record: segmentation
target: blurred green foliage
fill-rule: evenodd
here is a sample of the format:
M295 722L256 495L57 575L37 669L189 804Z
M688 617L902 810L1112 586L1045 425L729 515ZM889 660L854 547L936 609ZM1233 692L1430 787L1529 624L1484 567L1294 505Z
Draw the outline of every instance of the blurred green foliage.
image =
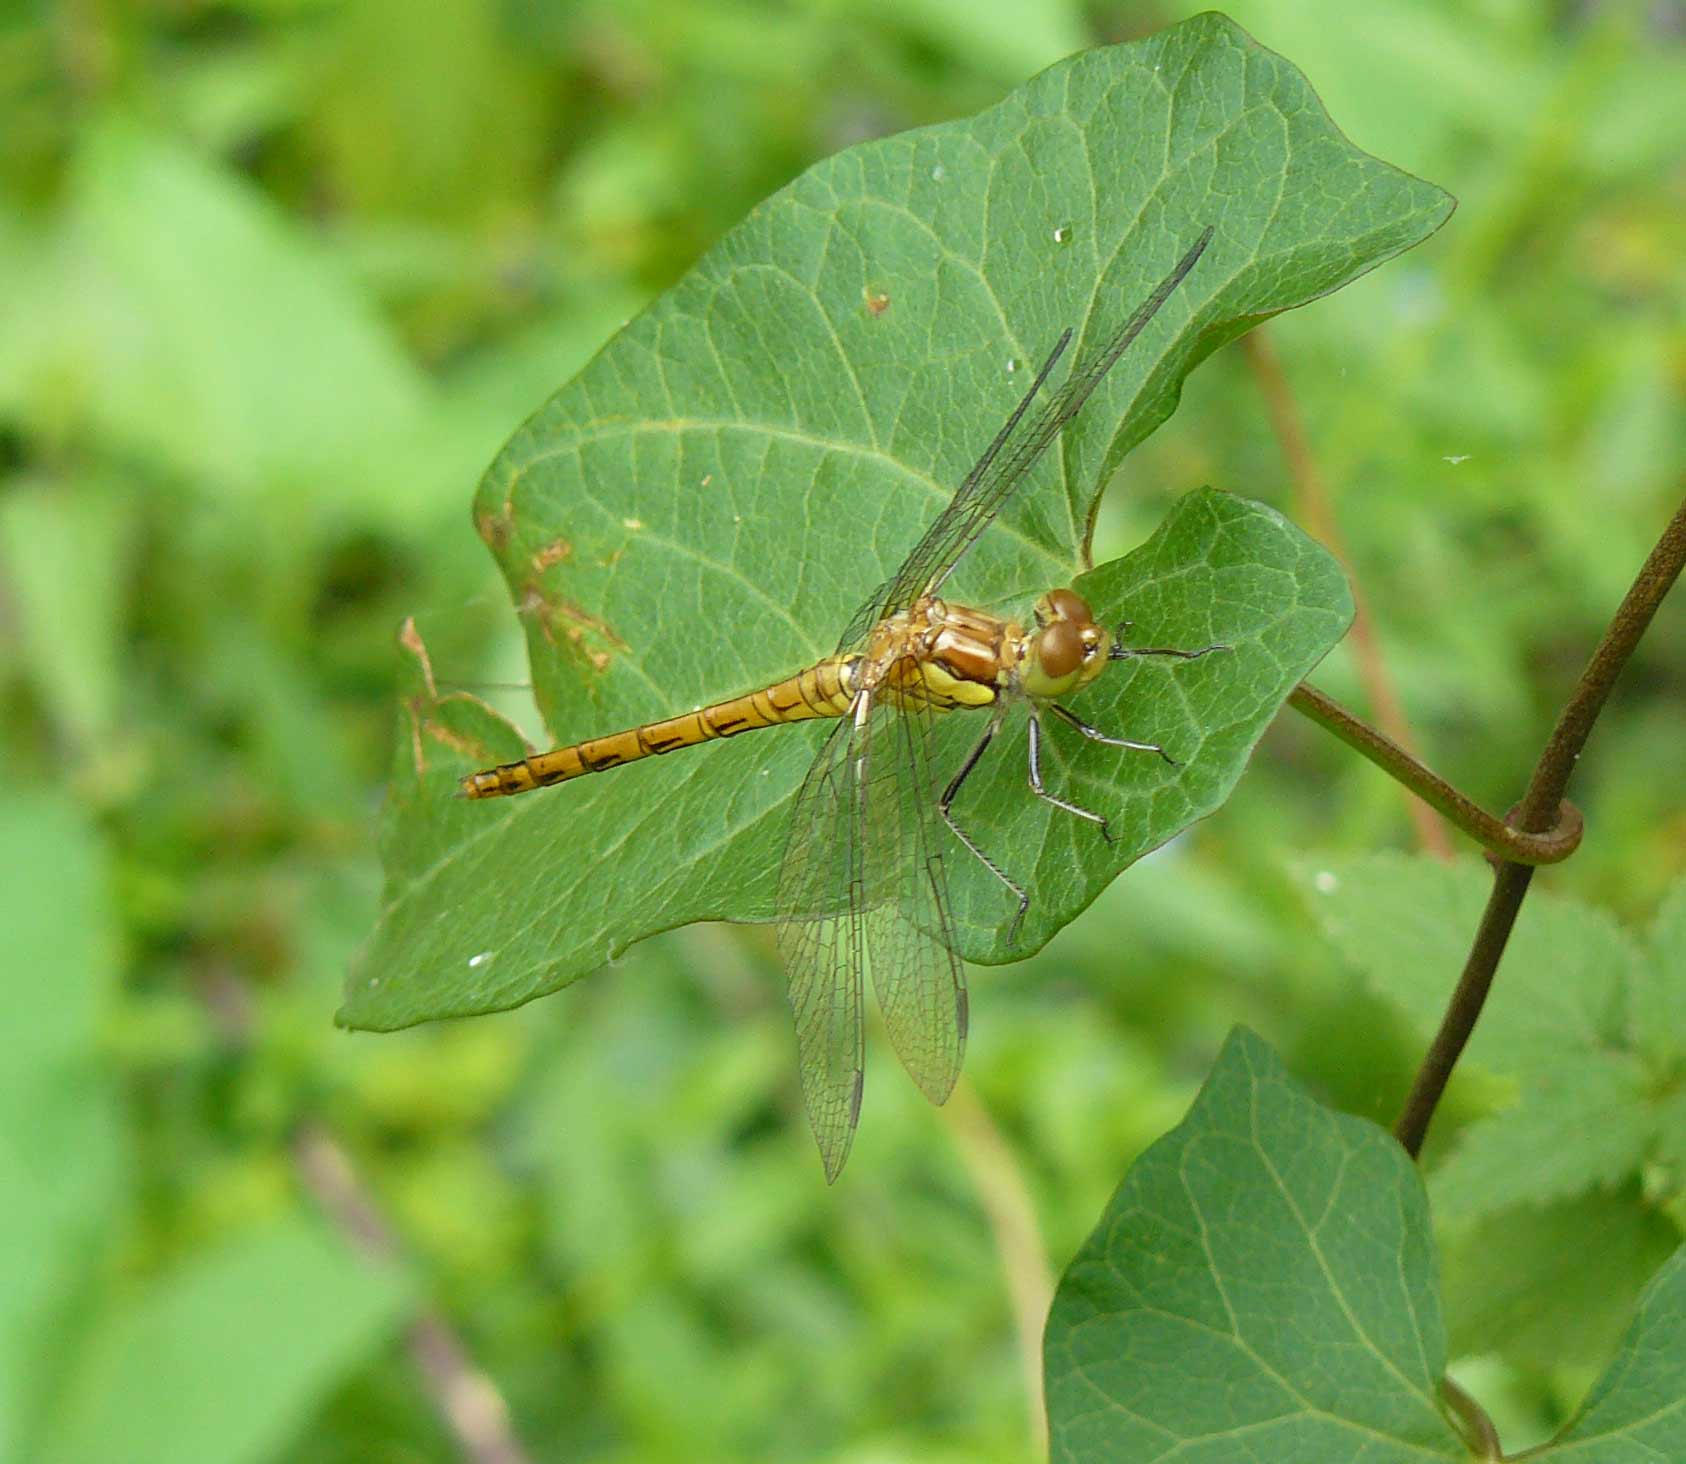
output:
M781 981L763 931L692 928L648 943L576 991L506 1016L375 1039L332 1030L341 978L375 911L374 825L394 732L392 631L406 612L434 612L434 666L455 683L525 681L515 618L467 514L475 478L518 421L720 232L807 163L857 139L974 110L1073 47L1147 32L1195 6L725 0L38 2L0 18L0 682L10 1035L0 1088L7 1259L0 1279L0 1457L123 1457L130 1442L175 1459L424 1460L454 1449L401 1340L406 1307L442 1308L538 1459L1022 1459L1030 1436L1003 1263L974 1153L885 1065L844 1187L821 1186L797 1104ZM1299 400L1392 671L1429 760L1492 807L1510 803L1581 660L1680 494L1686 376L1686 67L1676 6L1383 0L1355 27L1334 0L1257 0L1230 13L1304 69L1352 140L1458 194L1462 211L1424 248L1269 329ZM1037 960L979 974L969 1073L1030 1190L1051 1267L1071 1257L1130 1159L1180 1114L1231 1022L1249 1021L1334 1103L1388 1119L1414 1064L1415 1037L1316 933L1296 864L1409 842L1399 793L1308 725L1285 719L1222 814L1121 881ZM1675 602L1658 619L1591 744L1572 792L1589 817L1585 847L1541 880L1643 927L1686 862L1686 617ZM1181 412L1127 462L1103 509L1102 560L1146 534L1173 496L1205 482L1295 507L1251 377L1231 350L1192 377ZM333 1132L404 1242L403 1280L351 1266L300 1183L289 1139L307 1121ZM1531 1349L1481 1362L1514 1444L1561 1418L1590 1374ZM240 1431L171 1403L186 1385L250 1399ZM1494 1097L1473 1078L1455 1085L1435 1146ZM1318 680L1356 703L1351 662L1337 656ZM289 1366L226 1339L267 1331Z

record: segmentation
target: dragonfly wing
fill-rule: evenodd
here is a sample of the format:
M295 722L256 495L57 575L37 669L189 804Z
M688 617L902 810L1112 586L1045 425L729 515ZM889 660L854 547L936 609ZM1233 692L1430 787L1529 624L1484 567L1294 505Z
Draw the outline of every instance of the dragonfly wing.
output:
M910 707L889 715L884 733L878 740L865 811L867 911L865 929L874 985L890 1039L905 1069L932 1103L944 1103L961 1070L968 1022L964 967L957 956L943 860L944 840L937 805L939 793L931 760L931 711Z
M1022 419L1070 341L1070 330L1061 336L1022 401L958 489L953 499L911 552L885 588L874 620L904 608L922 594L934 593L963 554L987 526L1124 353L1198 261L1214 235L1208 227L1131 317L1092 355L1079 362L1038 413L1021 427Z
M861 649L869 634L883 617L881 609L892 582L887 579L875 589L872 594L857 610L847 625L839 641L835 654L844 655Z
M800 1078L807 1115L820 1151L828 1183L835 1180L847 1159L859 1115L863 1077L862 989L866 950L862 818L865 794L864 774L870 775L872 706L869 691L857 699L861 720L847 713L822 745L801 787L791 817L778 887L778 943L787 972L798 1046Z

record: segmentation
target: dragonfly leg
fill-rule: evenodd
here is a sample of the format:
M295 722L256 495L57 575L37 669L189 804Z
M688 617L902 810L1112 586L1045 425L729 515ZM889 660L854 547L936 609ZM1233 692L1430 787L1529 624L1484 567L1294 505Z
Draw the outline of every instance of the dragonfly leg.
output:
M980 861L1015 898L1018 906L1008 937L1009 946L1015 944L1030 903L1027 892L1001 869L977 844L956 821L951 812L953 802L965 780L981 759L999 729L999 717L992 717L988 726L940 797L938 805L941 816L949 829L971 854Z
M1113 645L1109 653L1109 659L1116 661L1141 657L1158 656L1189 660L1196 659L1215 652L1232 650L1230 646L1219 643L1192 650L1162 647L1150 648L1132 648L1125 645L1124 641L1133 625L1130 620L1121 622L1115 635Z
M1042 781L1040 760L1041 730L1039 718L1033 711L1028 722L1028 751L1029 783L1036 796L1051 805L1078 817L1097 824L1103 837L1110 843L1112 841L1107 819L1102 815L1047 792Z
M1048 702L1045 707L1090 740L1125 749L1157 753L1170 767L1176 768L1182 765L1168 755L1161 745L1110 736L1084 722L1068 709L1058 703Z

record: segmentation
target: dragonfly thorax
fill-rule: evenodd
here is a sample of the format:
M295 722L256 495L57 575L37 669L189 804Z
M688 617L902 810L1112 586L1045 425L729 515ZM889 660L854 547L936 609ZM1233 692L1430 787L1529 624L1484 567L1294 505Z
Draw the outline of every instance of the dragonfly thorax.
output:
M1095 623L1088 605L1072 591L1061 588L1038 599L1031 628L988 612L927 596L878 624L847 671L851 690L869 688L895 705L942 711L991 706L1004 694L1048 699L1086 686L1105 667L1114 642L1110 632Z
M1020 626L980 610L926 596L875 626L856 668L857 682L902 707L922 706L938 712L991 705L1010 683L1022 638Z

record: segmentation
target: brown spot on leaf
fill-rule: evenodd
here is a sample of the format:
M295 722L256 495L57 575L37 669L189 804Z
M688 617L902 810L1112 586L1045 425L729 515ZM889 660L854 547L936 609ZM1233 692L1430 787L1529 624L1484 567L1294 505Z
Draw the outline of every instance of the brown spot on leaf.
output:
M413 617L406 617L399 628L397 639L402 652L414 659L421 677L423 688L422 692L404 698L402 704L408 721L413 767L418 781L426 774L426 760L422 738L422 726L438 697L429 655Z
M413 617L406 617L401 624L398 634L400 648L416 660L421 673L428 698L436 701L438 695L429 655Z
M418 782L429 772L429 745L444 747L460 757L483 764L493 759L483 738L459 730L451 724L453 704L467 703L490 713L488 705L476 697L458 691L441 696L437 686L428 651L413 618L405 618L396 636L402 652L413 658L420 675L421 688L402 697L400 703L402 715L406 718L413 771Z
M530 558L535 571L541 574L553 566L571 557L573 550L570 542L560 537L541 547Z
M408 720L413 768L416 779L420 781L424 778L427 770L425 753L422 737L422 724L425 718L424 700L420 696L405 699L404 708Z
M888 310L890 303L890 297L888 293L868 285L863 287L863 297L867 311L874 318L880 317Z
M606 642L615 650L626 650L626 645L607 623L570 600L548 593L536 583L528 582L521 597L520 612L523 617L535 619L546 639L551 645L574 652L600 673L611 663L612 654L590 642Z
M426 718L423 724L425 735L431 740L472 761L485 762L489 756L484 743L478 739L465 736L436 719Z
M480 537L495 552L500 552L507 546L513 531L512 506L506 502L498 513L483 512L475 514L475 526Z

